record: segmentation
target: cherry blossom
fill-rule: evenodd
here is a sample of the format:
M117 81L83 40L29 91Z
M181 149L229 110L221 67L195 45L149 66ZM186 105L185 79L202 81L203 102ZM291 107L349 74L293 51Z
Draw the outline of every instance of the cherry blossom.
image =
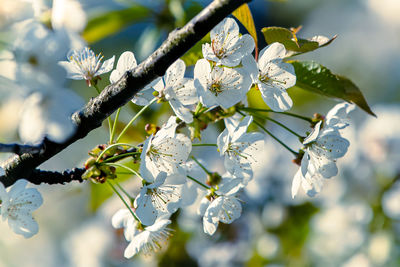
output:
M198 101L197 93L193 83L193 80L188 78L184 78L185 70L186 67L184 61L179 59L168 68L164 77L162 81L161 79L154 87L155 90L159 92L159 97L169 101L171 107L179 118L187 123L193 122L193 116L188 106L197 103Z
M226 170L237 177L241 177L245 178L245 185L252 177L253 172L252 170L251 163L255 162L254 155L258 149L262 147L264 143L264 135L257 132L247 133L247 129L253 119L252 116L246 116L242 121L234 120L225 120L226 128L218 137L217 143L221 156L225 157L224 163Z
M222 65L230 67L234 67L240 64L242 58L247 55L251 53L254 49L255 45L253 38L249 34L239 35L239 28L237 24L234 19L230 18L226 18L211 30L210 34L211 40L211 44L204 44L202 47L202 52L205 59L216 62L218 65Z
M159 214L170 214L176 211L179 207L180 202L181 198L181 193L182 185L171 184L165 172L160 172L155 179L154 182L145 182L139 194L136 198L134 204L136 214L140 220L142 224L147 225L152 225L155 221ZM145 179L148 177L142 177Z
M207 60L201 59L196 62L194 73L194 84L198 92L201 103L205 106L208 107L219 105L224 108L229 108L236 104L244 99L251 86L252 81L249 75L244 68L234 68L218 67L216 66L212 68Z
M79 51L73 50L67 55L68 61L60 61L59 64L65 68L67 72L67 78L78 80L85 79L90 87L94 81L95 82L98 77L99 76L112 70L115 56L107 60L102 63L103 56L100 54L96 55L92 50L87 47Z
M276 42L261 50L258 62L258 64L251 55L247 56L243 59L243 64L251 75L254 83L257 84L263 99L268 106L275 111L279 111L280 112L285 111L291 108L293 104L292 100L285 90L295 85L296 79L294 68L291 64L283 62L282 60L285 56L286 51L284 45Z
M184 135L179 133L177 135L175 132L177 125L175 116L172 116L168 121L154 136L152 134L144 143L141 158L140 172L147 177L156 177L161 170L169 174L174 174L174 179L179 180L175 183L184 183L186 180L186 171L179 165L185 163L191 151L192 147L190 139ZM154 182L151 180L146 180L149 182Z
M132 257L139 252L142 251L146 254L150 253L150 252L159 250L161 247L161 243L166 241L171 235L172 230L166 227L172 222L165 216L161 217L154 222L151 226L144 227L138 223L134 220L132 215L127 209L123 209L118 211L112 218L112 223L114 228L119 228L124 227L125 238L129 243L124 252L124 255L127 259Z
M33 218L31 213L42 205L43 201L40 193L34 188L26 188L27 182L25 179L19 179L8 192L6 190L2 183L0 183L1 214L1 215L4 222L7 218L10 228L17 234L23 235L26 239L35 235L38 231L38 224Z

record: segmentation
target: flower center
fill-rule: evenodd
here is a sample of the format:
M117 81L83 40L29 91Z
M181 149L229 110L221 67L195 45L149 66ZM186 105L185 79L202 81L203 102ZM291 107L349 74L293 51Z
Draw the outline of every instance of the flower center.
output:
M216 96L223 91L222 88L222 87L221 83L215 82L210 86L209 91L210 91Z

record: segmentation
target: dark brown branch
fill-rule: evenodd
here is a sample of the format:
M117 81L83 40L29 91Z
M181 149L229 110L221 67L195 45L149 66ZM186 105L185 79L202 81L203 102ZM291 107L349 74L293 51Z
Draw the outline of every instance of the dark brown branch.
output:
M24 145L15 143L7 144L0 143L0 153L13 153L19 155L26 153L41 153L39 152L43 149L43 145L42 144L36 145Z
M34 170L31 174L27 180L32 183L38 185L43 183L50 184L61 184L68 183L72 181L76 181L81 182L83 181L81 177L85 170L84 168L75 168L71 170L66 170L62 172L50 171L45 171L37 169Z
M166 41L150 56L133 70L126 73L117 83L107 86L98 97L91 99L86 106L72 116L73 120L77 127L75 134L63 143L56 143L46 139L43 142L43 151L36 153L26 153L9 159L2 165L7 175L0 177L0 180L6 187L11 185L21 178L29 178L34 170L42 163L51 158L65 148L79 139L83 138L91 131L101 126L102 122L115 111L120 107L126 104L138 92L145 86L159 76L163 76L167 68L199 41L215 26L237 8L243 4L252 0L215 0L182 28L177 29L170 33Z

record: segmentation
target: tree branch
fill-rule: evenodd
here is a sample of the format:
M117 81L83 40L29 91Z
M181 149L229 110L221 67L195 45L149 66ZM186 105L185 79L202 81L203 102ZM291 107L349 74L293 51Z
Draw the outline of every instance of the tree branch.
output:
M46 139L42 143L44 150L34 153L27 153L10 158L2 164L6 174L0 177L0 180L6 187L11 185L21 178L29 179L33 172L39 165L52 157L65 148L79 139L83 138L91 131L101 126L102 122L115 111L133 98L137 92L156 78L163 75L169 66L172 64L207 34L216 25L241 5L252 0L214 0L211 4L204 9L183 27L170 33L166 41L150 56L133 70L126 72L124 76L116 83L108 86L96 98L92 98L81 110L73 114L72 118L77 128L75 134L63 143L56 143Z
M84 168L75 168L71 170L66 170L62 172L50 171L45 171L37 169L34 170L28 178L27 180L32 183L38 185L42 183L51 184L61 184L68 183L72 181L76 181L81 182L83 181L81 177L85 170Z
M39 153L43 148L42 144L38 145L24 145L15 143L7 144L0 143L0 153L8 153L6 152L13 153L19 155L26 153Z

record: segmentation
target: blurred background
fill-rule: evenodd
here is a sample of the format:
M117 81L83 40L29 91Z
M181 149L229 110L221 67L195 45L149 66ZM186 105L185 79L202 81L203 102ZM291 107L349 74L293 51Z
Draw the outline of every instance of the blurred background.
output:
M269 266L400 266L400 33L400 0L296 0L276 1L254 0L249 4L257 28L260 50L266 45L260 30L266 26L294 27L303 26L298 36L307 39L319 34L329 37L339 35L329 46L296 58L317 61L334 72L346 76L358 85L377 117L373 118L358 108L352 115L352 123L343 134L351 143L349 151L344 158L338 160L339 176L326 180L322 192L312 199L302 193L292 200L290 191L292 179L298 167L292 163L292 155L267 136L265 150L260 153L254 179L240 195L244 211L239 219L230 225L220 224L218 231L211 237L203 233L201 217L196 214L196 204L177 212L173 217L174 235L159 252L149 255L138 255L128 261L122 255L127 244L121 232L111 228L111 217L123 205L105 186L88 183L74 183L64 186L37 186L44 199L44 205L34 213L40 227L39 233L31 239L16 236L5 223L0 223L0 266ZM96 53L102 52L106 59L128 50L134 52L139 63L164 41L170 31L183 25L211 1L177 0L134 1L130 0L80 0L86 23L82 36ZM88 137L74 144L40 167L51 170L62 170L83 165L89 150L98 144L107 142L108 129L105 123L103 128L93 131ZM294 105L292 112L309 116L316 112L324 114L337 103L331 99L297 89L289 89ZM0 103L0 142L17 142L18 116L22 103L17 97ZM144 114L144 119L131 128L125 142L141 142L145 136L144 125L149 122L162 124L170 111L168 105L151 109ZM222 170L223 164L216 152L203 149L194 152L200 157L207 155L206 163L212 171ZM74 81L69 84L85 101L96 95L94 89L86 87L84 81ZM121 113L120 130L140 108L130 102ZM301 144L280 129L268 124L269 129L284 140L293 148L298 149ZM307 126L296 120L277 115L273 117L289 125L300 133L305 133ZM203 132L203 142L214 143L223 124L219 124ZM133 192L138 192L137 180L124 177L124 187ZM0 0L0 13L18 11L5 8L13 1ZM7 61L1 60L1 73L8 69ZM100 88L108 84L107 74L100 82ZM42 0L43 4L51 8L51 1ZM192 75L193 67L188 67L187 76ZM0 155L4 160L8 155Z

